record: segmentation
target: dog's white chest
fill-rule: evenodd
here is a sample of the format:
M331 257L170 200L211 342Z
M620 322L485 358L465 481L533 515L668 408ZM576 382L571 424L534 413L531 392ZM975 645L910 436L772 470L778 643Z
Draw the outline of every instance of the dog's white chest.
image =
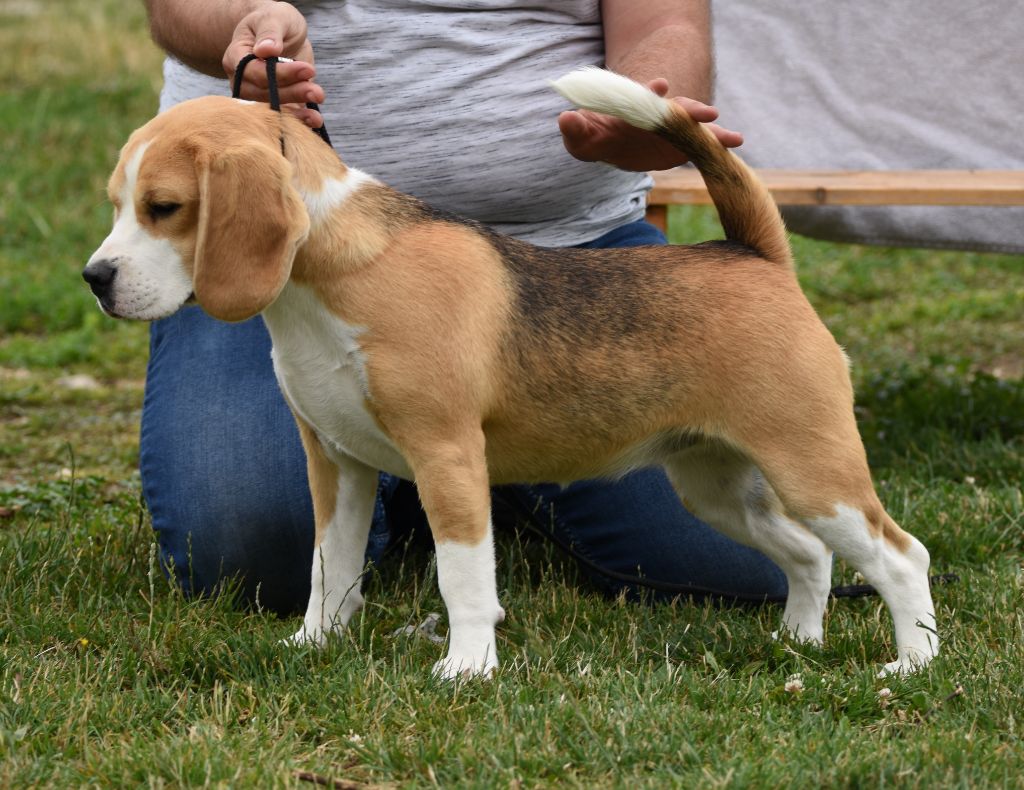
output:
M289 282L275 302L263 314L273 341L272 355L276 376L285 396L301 418L316 430L328 453L343 453L372 467L411 479L411 472L400 454L366 408L366 403L371 397L363 353L359 344L360 328L349 325L326 309L309 288Z

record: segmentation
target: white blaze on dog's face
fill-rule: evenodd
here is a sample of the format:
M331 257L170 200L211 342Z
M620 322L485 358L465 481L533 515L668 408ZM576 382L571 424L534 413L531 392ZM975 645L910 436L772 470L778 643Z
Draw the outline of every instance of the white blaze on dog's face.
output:
M144 160L151 143L145 142L136 146L115 172L109 185L109 197L114 207L114 224L110 233L90 259L86 272L100 308L111 316L143 320L153 320L171 315L186 303L193 294L191 266L186 267L186 260L194 254L194 235L197 192L193 179L174 178L172 173L163 173L159 183L149 174L142 176Z
M114 229L91 257L83 273L103 311L115 317L151 320L169 316L193 298L213 317L228 321L246 320L262 310L275 299L288 278L295 252L308 233L309 221L304 204L292 184L292 167L281 153L280 123L268 109L217 96L183 103L158 116L131 136L108 183L108 195L115 208Z

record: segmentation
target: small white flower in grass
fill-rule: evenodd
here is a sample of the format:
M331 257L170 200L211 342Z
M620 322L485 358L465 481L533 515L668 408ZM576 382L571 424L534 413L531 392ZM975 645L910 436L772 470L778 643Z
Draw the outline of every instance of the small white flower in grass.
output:
M887 708L889 704L889 701L892 696L891 688L885 687L876 692L880 702L880 707Z
M804 683L800 674L795 674L790 676L784 686L784 690L788 693L795 694L802 692L805 688Z
M363 739L360 735L351 730L350 730L347 736L348 742L354 745L358 745L362 743Z
M974 486L976 482L976 479L972 476L965 476L964 481L967 485Z
M57 379L56 384L63 388L75 391L80 391L97 390L101 388L100 383L94 378L86 374L74 374Z

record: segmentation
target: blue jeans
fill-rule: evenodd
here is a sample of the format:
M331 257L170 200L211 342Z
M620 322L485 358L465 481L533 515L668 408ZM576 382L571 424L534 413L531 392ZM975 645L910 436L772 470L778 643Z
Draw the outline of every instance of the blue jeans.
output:
M151 326L151 349L142 419L140 461L143 491L158 536L163 562L188 594L214 593L225 580L238 578L244 598L281 614L303 610L308 600L314 528L304 455L294 420L277 387L270 360L270 338L260 317L238 324L219 323L192 306ZM781 600L786 594L785 576L765 555L731 541L690 515L683 507L660 468L638 471L616 482L584 481L564 487L554 485L504 486L495 490L495 502L515 512L576 557L588 575L610 592L649 589L662 594L710 593L742 600ZM422 519L411 483L382 474L367 556L377 561L389 543ZM637 222L619 228L583 247L620 247L665 243L664 236L650 224Z

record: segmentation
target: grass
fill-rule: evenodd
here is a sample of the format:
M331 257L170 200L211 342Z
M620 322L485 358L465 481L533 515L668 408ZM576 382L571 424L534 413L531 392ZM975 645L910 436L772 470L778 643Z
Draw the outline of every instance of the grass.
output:
M136 434L146 351L146 327L102 319L77 276L83 262L108 229L103 183L124 138L155 111L160 57L147 40L141 5L125 0L18 2L0 5L0 60L8 82L0 97L0 161L5 162L0 209L0 594L0 786L308 786L297 771L374 786L900 786L1023 787L1024 722L1019 709L1024 681L1024 506L1020 478L1024 425L1022 257L839 246L796 239L801 278L813 302L854 360L860 422L883 498L893 515L930 547L936 572L957 572L960 581L935 590L945 640L943 656L917 677L877 680L872 673L892 655L889 618L876 598L832 602L823 650L771 642L778 608L729 608L704 602L639 603L601 598L550 545L499 535L499 587L509 618L498 633L505 666L495 682L445 686L428 677L440 648L424 639L390 634L442 608L429 558L416 551L385 564L369 583L367 609L349 633L322 652L283 649L277 644L297 623L234 607L230 599L186 601L158 572L149 520L139 501ZM674 232L690 240L718 234L713 216L695 210L674 215Z

